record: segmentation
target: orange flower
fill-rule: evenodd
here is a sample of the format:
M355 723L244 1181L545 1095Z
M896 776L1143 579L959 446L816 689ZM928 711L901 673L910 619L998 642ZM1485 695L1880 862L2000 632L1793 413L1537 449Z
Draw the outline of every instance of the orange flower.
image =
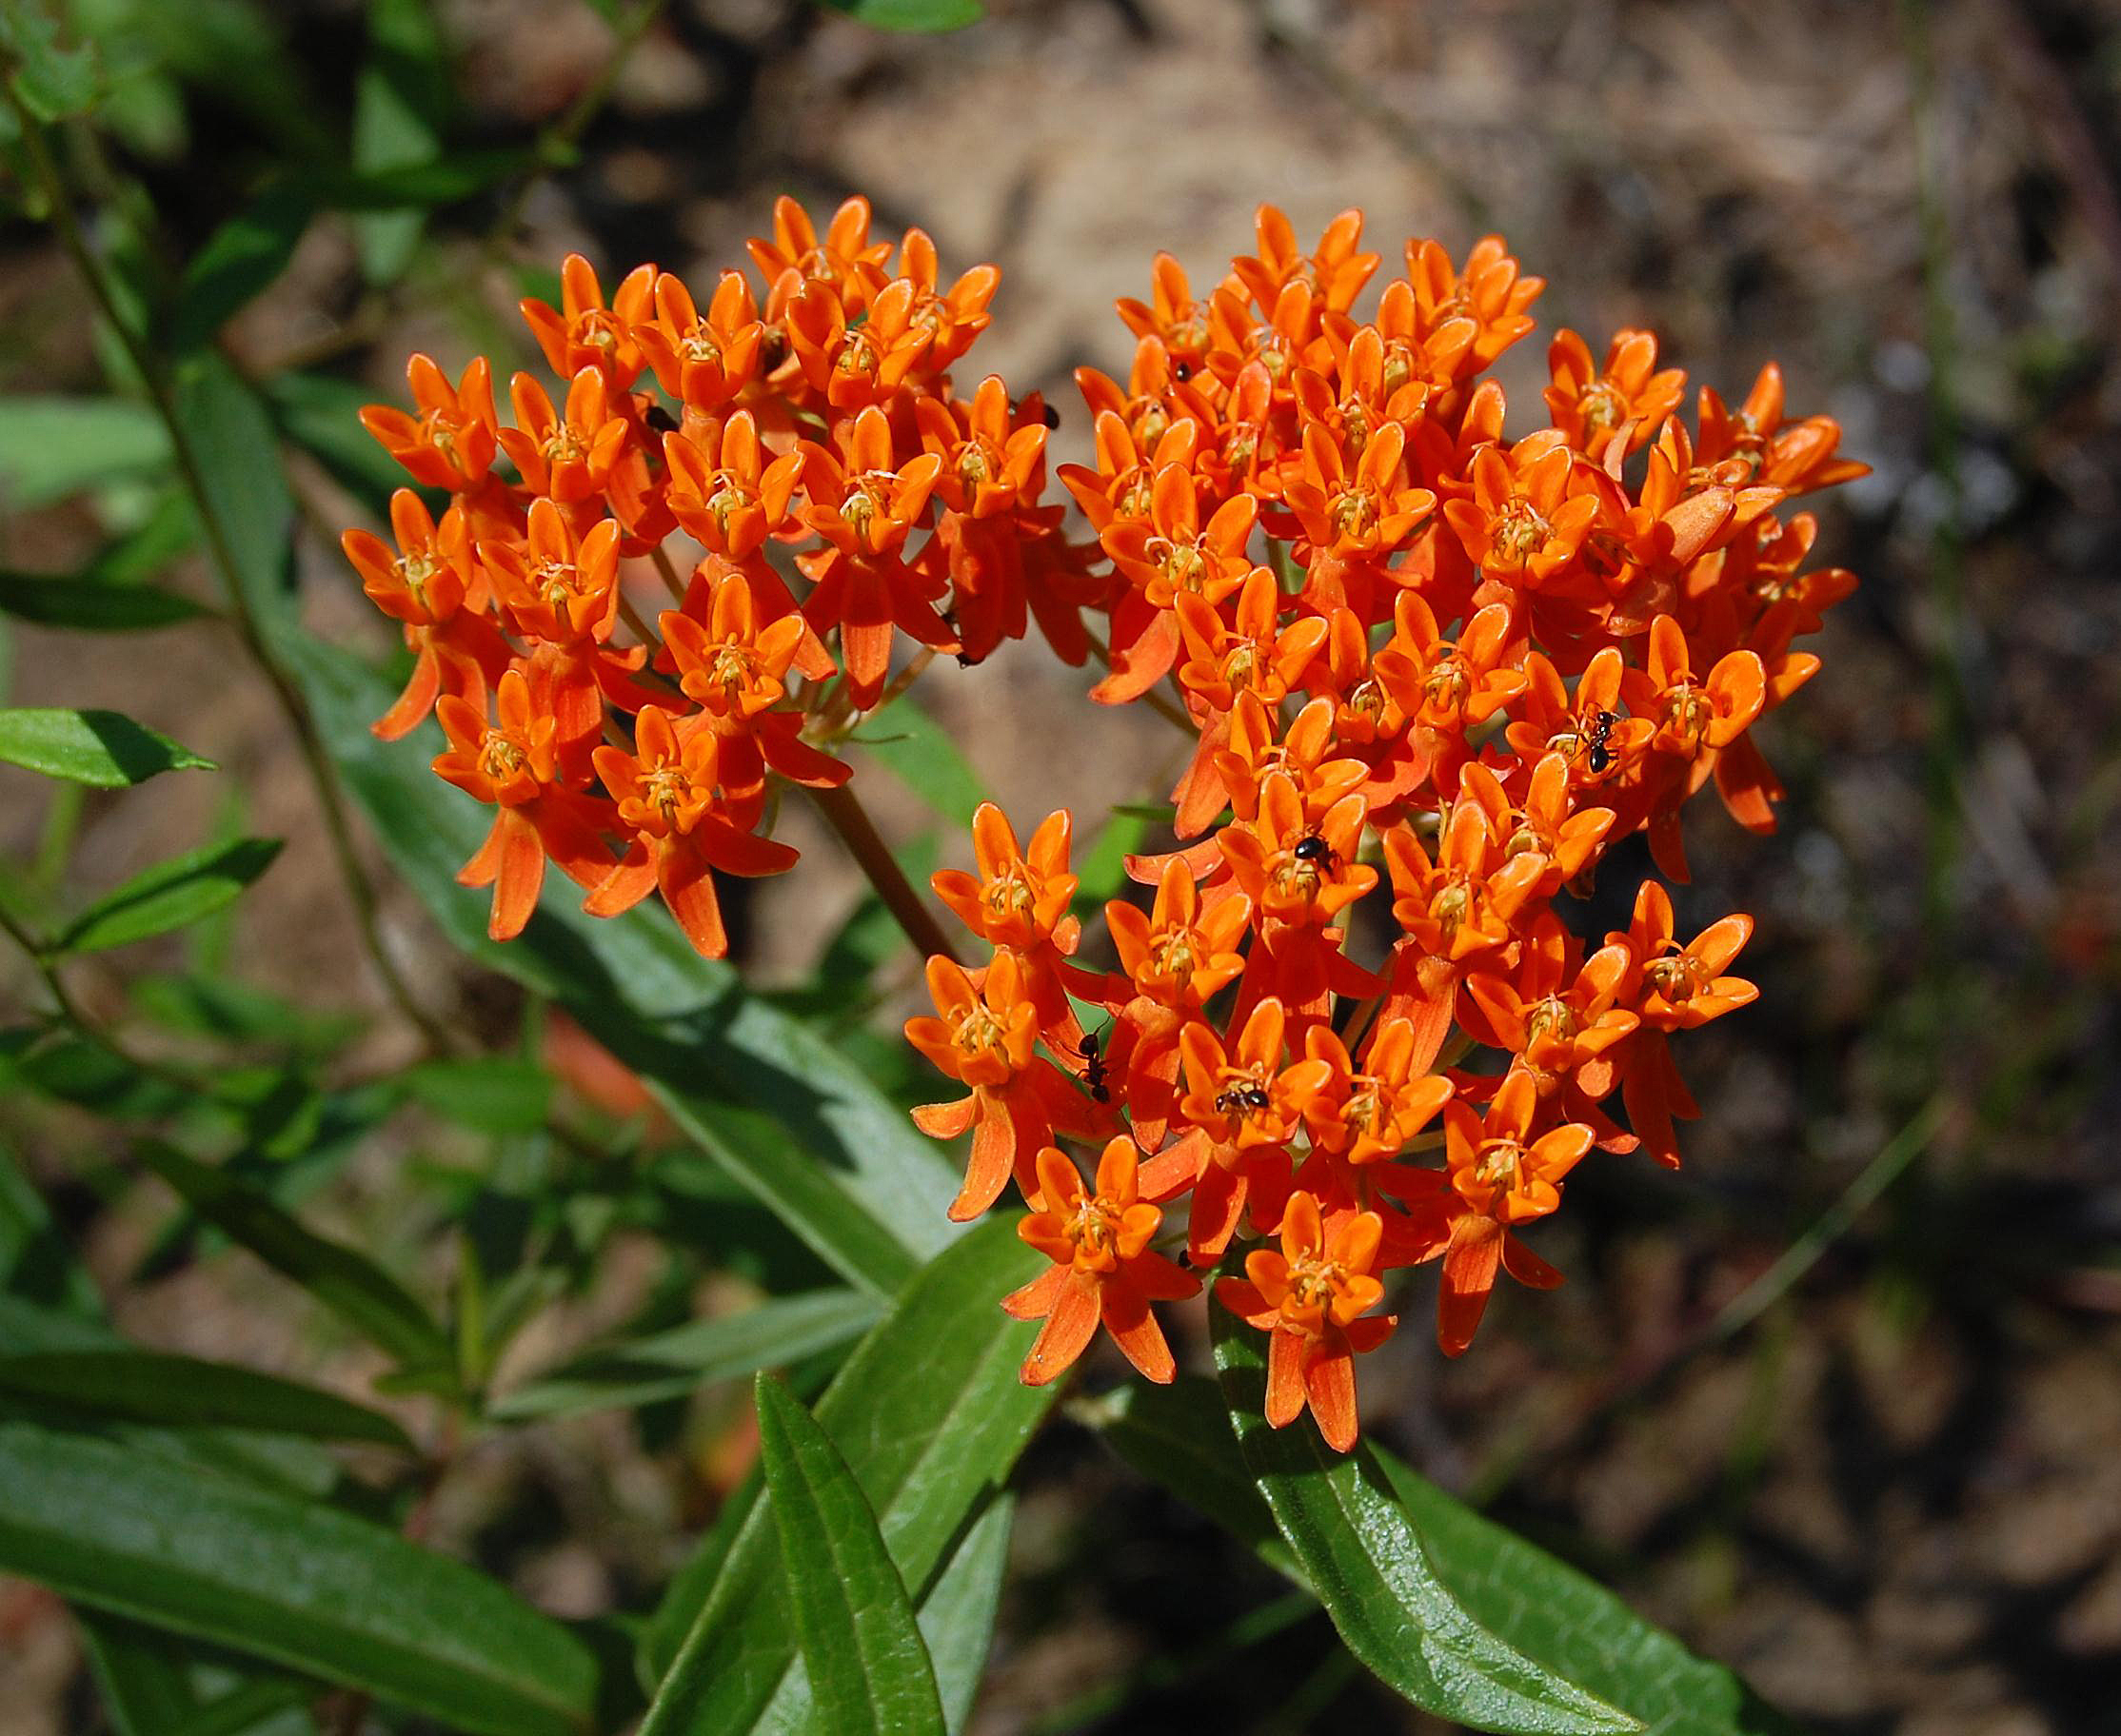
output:
M611 392L626 392L640 373L644 362L635 332L651 315L659 275L654 265L638 266L622 283L607 310L595 270L582 254L568 254L562 266L563 309L557 311L542 300L528 297L520 303L520 310L554 373L570 380L585 368L598 368Z
M1518 1241L1512 1228L1549 1214L1559 1207L1559 1183L1592 1148L1595 1136L1591 1127L1568 1122L1533 1138L1538 1097L1531 1077L1516 1072L1502 1081L1483 1116L1465 1102L1454 1100L1444 1108L1449 1180L1459 1203L1443 1257L1437 1340L1446 1356L1458 1356L1470 1346L1486 1308L1498 1265L1530 1288L1553 1288L1561 1275Z
M1693 675L1686 638L1672 616L1658 616L1649 630L1647 670L1623 676L1623 688L1630 709L1655 721L1651 746L1657 752L1692 758L1708 749L1725 748L1756 720L1766 700L1766 675L1757 653L1737 649L1719 659L1704 682Z
M1361 795L1348 795L1334 802L1316 822L1309 818L1294 779L1279 770L1263 779L1257 819L1229 825L1215 838L1236 878L1261 920L1313 928L1324 926L1378 884L1378 871L1356 860L1364 827L1367 805Z
M1367 1314L1382 1298L1382 1284L1374 1274L1384 1226L1376 1213L1347 1213L1327 1229L1313 1194L1298 1191L1291 1195L1282 1218L1279 1252L1261 1248L1246 1255L1246 1278L1221 1278L1216 1285L1217 1301L1251 1326L1270 1332L1265 1416L1272 1428L1284 1428L1309 1407L1325 1442L1338 1452L1352 1450L1358 1433L1353 1355L1373 1350L1392 1333L1397 1317Z
M703 317L685 285L674 273L662 273L655 281L653 322L635 325L634 338L664 391L695 412L712 413L731 403L757 378L765 335L748 282L740 271L722 272L706 312Z
M1650 441L1684 397L1685 370L1655 368L1657 346L1654 333L1627 328L1613 337L1602 370L1594 365L1588 345L1577 333L1565 329L1558 331L1548 352L1552 383L1543 393L1556 426L1563 432L1572 447L1602 462L1608 444L1616 433L1625 435L1624 452L1633 453Z
M1198 372L1204 360L1208 340L1208 325L1202 305L1193 299L1187 275L1179 262L1168 252L1159 251L1152 265L1152 305L1122 296L1114 304L1121 319L1138 337L1156 337L1176 361Z
M831 546L803 562L815 584L803 614L819 633L840 626L846 679L858 709L874 706L887 673L894 623L923 642L943 650L956 648L949 628L932 607L938 588L899 558L907 537L926 509L942 463L929 452L894 466L890 424L882 410L871 406L851 420L845 460L815 444L804 443L803 486L813 503L803 514Z
M1217 605L1246 582L1253 565L1243 553L1257 516L1257 503L1247 494L1224 502L1201 527L1193 476L1178 464L1157 470L1152 483L1151 522L1114 521L1100 538L1116 568L1133 587L1114 612L1111 646L1113 672L1093 689L1093 698L1103 703L1122 703L1139 697L1168 672L1175 660L1180 637L1173 605L1179 593L1193 593Z
M1371 1038L1359 1070L1339 1036L1327 1025L1315 1025L1306 1032L1305 1055L1327 1063L1330 1078L1303 1111L1314 1148L1331 1154L1355 1167L1387 1160L1398 1155L1454 1095L1450 1079L1416 1068L1416 1032L1408 1019L1382 1019Z
M1042 1209L1020 1220L1019 1236L1056 1262L1046 1272L1003 1299L1001 1307L1016 1318L1046 1321L1023 1363L1021 1378L1026 1385L1045 1385L1074 1365L1101 1321L1134 1367L1151 1381L1168 1385L1177 1372L1168 1346L1148 1305L1151 1301L1183 1299L1199 1292L1200 1280L1148 1247L1162 1221L1160 1209L1139 1198L1139 1154L1131 1137L1109 1140L1099 1160L1095 1193L1086 1190L1075 1163L1053 1146L1040 1151L1036 1162Z
M599 836L604 811L587 798L561 784L551 708L534 703L531 687L521 670L509 669L497 683L498 721L489 726L485 708L445 693L435 706L450 748L432 762L436 774L498 810L489 837L457 877L464 886L495 886L488 934L497 941L515 937L526 924L536 905L547 856L580 885L594 888L614 865Z
M1000 269L991 264L977 265L961 275L946 292L939 290L940 266L935 245L922 229L909 227L902 241L898 281L912 286L908 326L928 336L928 346L920 363L924 371L941 372L961 358L992 319L987 309L1000 282ZM866 269L872 285L868 302L872 308L889 284L880 266Z
M927 396L915 401L914 412L925 450L940 460L934 491L949 509L981 520L1034 503L1041 491L1043 457L1048 430L1041 422L1014 427L1006 386L997 375L983 379L969 404L952 404Z
M786 694L785 678L807 630L800 616L789 615L762 628L757 625L750 588L742 573L724 573L698 587L685 611L664 611L658 621L664 648L684 696L702 707L702 721L719 740L718 775L738 824L751 825L763 808L767 766L795 782L812 787L836 787L851 775L850 767L802 740L803 715L779 708ZM691 612L696 601L704 602L705 625Z
M807 284L789 307L788 335L794 357L809 385L836 410L848 412L888 401L925 360L934 339L934 330L912 322L919 288L910 280L897 279L886 285L868 306L865 319L859 325L850 324L849 311L837 289L819 283Z
M799 526L790 507L805 464L803 455L793 451L769 463L750 411L738 411L717 429L710 423L693 430L666 433L662 445L669 475L667 502L680 525L709 551L740 563L761 548L769 536L781 536Z
M1569 493L1576 459L1557 433L1530 435L1505 454L1491 444L1475 455L1472 467L1473 498L1447 500L1443 514L1467 554L1487 579L1533 589L1545 585L1576 558L1597 514L1597 500L1590 493Z
M1053 1139L1055 1129L1084 1134L1092 1127L1083 1100L1054 1067L1034 1055L1040 1020L1014 954L999 952L979 984L956 962L937 955L926 965L927 986L941 1016L915 1016L905 1026L906 1038L942 1072L972 1088L969 1095L956 1102L925 1106L912 1112L917 1125L933 1137L953 1138L971 1129L974 1136L966 1178L948 1213L957 1222L980 1215L998 1198L1013 1172L1027 1200L1038 1203L1040 1184L1032 1164L1035 1153Z
M784 195L777 199L772 211L774 235L770 241L752 237L745 246L769 286L791 270L805 279L836 286L855 279L858 266L882 264L893 250L888 241L871 242L868 236L872 207L860 195L848 197L836 210L822 244L806 212L797 201Z
M1364 213L1353 207L1332 219L1315 250L1307 255L1300 252L1289 219L1276 207L1263 203L1255 213L1259 255L1233 260L1234 273L1262 309L1273 309L1285 285L1302 282L1321 308L1342 313L1350 306L1381 262L1378 254L1358 251Z
M1165 864L1152 910L1146 917L1137 906L1119 899L1105 905L1106 924L1121 967L1139 997L1170 1015L1198 1016L1208 1000L1240 975L1244 964L1236 947L1249 921L1250 902L1242 897L1226 898L1203 910L1193 877L1176 858Z
M1309 424L1303 435L1303 471L1284 488L1284 497L1311 545L1341 557L1378 557L1398 547L1437 504L1434 492L1408 484L1401 465L1406 431L1398 422L1387 422L1367 438L1351 475L1338 443L1318 423Z
M1616 817L1610 808L1577 808L1572 799L1567 763L1560 754L1548 754L1537 760L1527 781L1521 808L1514 807L1497 774L1479 761L1465 766L1461 788L1489 814L1493 833L1503 838L1505 854L1543 856L1548 867L1531 893L1534 899L1549 899L1592 862Z
M609 414L605 375L591 365L572 375L564 418L558 415L543 386L530 374L518 372L510 385L518 427L499 430L498 439L532 493L567 505L586 501L604 489L627 444L629 429L624 417Z
M1176 608L1188 657L1178 672L1180 687L1199 698L1212 713L1231 710L1239 692L1250 692L1266 707L1277 707L1299 681L1328 637L1328 622L1317 616L1301 618L1279 628L1280 595L1271 568L1254 567L1239 594L1235 632L1204 597L1187 592L1176 598ZM1203 734L1204 748L1212 737Z
M1434 240L1409 240L1406 248L1406 269L1419 314L1419 328L1425 335L1455 320L1468 321L1474 328L1457 371L1460 378L1490 366L1502 352L1535 328L1527 309L1545 287L1545 279L1520 275L1518 262L1508 254L1502 236L1490 234L1473 246L1462 271L1453 271L1447 252Z
M1623 659L1616 647L1607 646L1595 653L1572 694L1553 662L1537 650L1528 653L1525 665L1527 683L1518 713L1506 727L1508 746L1520 758L1561 757L1574 785L1596 785L1623 774L1646 747L1656 727L1651 720L1622 716Z
M975 812L972 830L979 878L957 870L942 870L931 877L934 892L978 937L991 944L1026 954L1050 943L1063 953L1073 952L1080 923L1067 914L1079 879L1067 871L1072 816L1064 809L1050 814L1032 834L1028 857L1020 849L1016 835L1000 807L983 801Z
M617 804L620 826L635 835L626 855L584 903L588 915L618 916L657 890L695 949L709 959L725 957L728 943L711 870L751 878L782 873L794 865L798 853L787 845L756 837L716 812L716 735L695 719L688 728L679 726L660 708L650 705L638 714L634 753L605 745L593 750L597 773Z
M486 478L496 450L496 418L489 365L484 357L472 360L454 387L432 359L416 352L407 363L407 378L420 414L417 420L393 406L373 404L361 409L360 420L372 436L423 485L461 492L472 490Z
M1467 990L1486 1016L1494 1034L1531 1077L1542 1098L1563 1091L1576 1074L1631 1034L1640 1021L1635 1014L1613 1005L1633 968L1633 954L1625 944L1608 944L1571 974L1572 956L1580 957L1582 949L1549 912L1527 943L1516 980L1501 975L1475 975L1468 979Z
M426 719L441 692L446 691L484 710L486 692L509 664L509 648L488 619L464 604L474 582L467 523L461 509L451 506L438 527L418 495L408 488L394 491L389 510L398 554L367 530L349 529L342 537L342 548L362 578L364 591L378 607L402 622L406 646L415 654L414 671L397 701L370 727L383 740L398 740Z

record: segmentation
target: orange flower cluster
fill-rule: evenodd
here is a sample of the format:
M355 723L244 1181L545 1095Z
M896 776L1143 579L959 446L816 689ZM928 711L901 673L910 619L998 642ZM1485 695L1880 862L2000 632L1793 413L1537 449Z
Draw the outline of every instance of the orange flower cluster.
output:
M566 259L560 309L527 299L522 314L562 386L556 396L526 371L509 383L513 427L500 422L489 363L475 359L454 382L424 354L407 368L417 413L370 405L362 420L420 487L450 497L439 520L411 487L392 499L393 546L358 529L343 542L370 599L402 624L414 674L375 732L395 740L435 712L449 741L435 771L497 811L490 837L459 878L494 890L490 933L513 937L533 913L548 859L584 888L591 914L614 916L658 891L700 953L727 951L713 870L751 877L785 871L797 853L760 835L773 806L768 779L829 789L850 773L827 748L883 700L895 635L976 661L1035 619L1065 658L1084 657L1080 605L1096 598L1084 550L1064 544L1060 504L1044 505L1047 416L1037 396L1013 401L998 377L957 398L948 375L985 326L999 272L983 265L944 285L931 241L916 228L896 244L872 237L867 202L850 198L821 238L799 205L781 200L770 238L749 242L764 299L743 271L723 271L703 308L679 276L643 265L608 299L586 260ZM653 562L670 594L652 625L632 602L633 563Z
M1187 1262L1215 1269L1240 1230L1278 1238L1217 1286L1222 1303L1271 1336L1267 1416L1281 1427L1309 1407L1328 1443L1345 1450L1358 1433L1352 1359L1390 1333L1382 1273L1439 1261L1438 1340L1455 1356L1471 1344L1499 1270L1536 1289L1560 1282L1519 1233L1558 1208L1566 1175L1595 1149L1677 1164L1674 1119L1695 1115L1669 1039L1754 999L1754 985L1728 973L1752 926L1734 915L1685 939L1662 884L1643 882L1628 928L1592 945L1556 913L1617 840L1640 831L1667 878L1687 878L1679 813L1711 781L1742 826L1770 832L1779 789L1752 727L1811 679L1819 660L1791 647L1855 582L1842 569L1805 570L1816 525L1786 502L1860 474L1828 418L1789 419L1772 365L1735 409L1704 388L1692 427L1677 415L1686 384L1645 331L1620 332L1600 361L1574 332L1552 343L1546 425L1512 439L1491 364L1535 328L1528 310L1542 286L1491 236L1456 267L1435 241L1413 241L1367 321L1353 306L1379 265L1350 210L1306 253L1279 211L1260 210L1257 252L1199 297L1175 259L1158 256L1151 301L1119 304L1139 343L1126 383L1080 370L1095 426L1095 464L1058 470L1097 534L1111 666L1093 697L1123 703L1170 681L1199 740L1173 796L1178 852L1129 865L1155 899L1104 907L1116 969L1080 967L1065 813L1042 823L1026 851L992 807L976 822L977 875L939 875L936 891L994 953L981 970L930 961L937 1016L911 1020L908 1037L967 1094L916 1117L940 1137L973 1131L971 1164L952 1216L980 1213L1014 1180L1032 1209L1021 1232L1055 1267L1004 1306L1045 1323L1022 1375L1053 1379L1103 1324L1144 1375L1168 1380L1173 1362L1146 1305L1199 1287L1155 1249L1163 1209L1183 1198ZM1056 1139L1104 1141L1093 1191Z

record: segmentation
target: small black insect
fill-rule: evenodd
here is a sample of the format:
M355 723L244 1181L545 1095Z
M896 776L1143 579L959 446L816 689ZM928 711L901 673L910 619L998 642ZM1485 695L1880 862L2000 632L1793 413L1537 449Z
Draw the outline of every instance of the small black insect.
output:
M1322 836L1314 832L1307 834L1298 841L1292 852L1297 860L1309 863L1331 862L1335 854L1332 847Z
M1181 384L1189 381L1193 376L1195 370L1191 361L1179 360L1173 365L1174 377Z
M1595 774L1603 774L1613 764L1613 756L1607 744L1612 730L1618 720L1616 714L1602 709L1595 716L1590 732L1586 760L1589 769Z
M1256 1085L1244 1088L1240 1095L1245 1108L1249 1111L1263 1111L1271 1106L1271 1098L1264 1090Z
M1060 418L1056 408L1049 404L1041 404L1041 419L1045 426L1050 430L1058 429L1060 424Z
M1233 1086L1223 1091L1215 1100L1217 1110L1226 1115L1262 1111L1271 1106L1271 1099L1265 1091L1256 1084Z
M1091 1096L1098 1103L1104 1104L1110 1101L1109 1077L1106 1063L1100 1053L1100 1037L1094 1034L1086 1034L1081 1039L1080 1052L1084 1064L1083 1079Z

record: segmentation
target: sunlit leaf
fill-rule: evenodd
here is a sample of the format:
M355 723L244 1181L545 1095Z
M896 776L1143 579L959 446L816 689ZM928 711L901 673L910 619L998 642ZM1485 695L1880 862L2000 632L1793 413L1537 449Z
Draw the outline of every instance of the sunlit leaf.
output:
M36 1580L80 1602L370 1691L458 1728L499 1736L580 1736L595 1698L596 1665L582 1642L482 1573L405 1541L393 1531L317 1504L225 1480L158 1454L21 1423L0 1423L0 1569Z
M850 16L874 29L886 31L929 33L955 30L980 21L985 14L979 0L818 0L819 4Z
M1280 1430L1265 1422L1264 1334L1245 1326L1219 1303L1211 1303L1211 1328L1223 1394L1244 1463L1304 1575L1352 1652L1388 1686L1423 1709L1486 1730L1537 1736L1591 1736L1640 1730L1642 1724L1522 1653L1482 1625L1446 1588L1367 1443L1343 1456L1326 1447L1307 1414Z
M271 864L281 849L280 839L243 838L207 847L151 867L89 905L71 921L53 944L58 953L83 954L132 943L196 922L231 902Z
M832 1731L881 1736L941 1736L944 1725L933 1669L904 1586L880 1534L875 1514L830 1437L779 1383L762 1373L755 1386L762 1459L783 1562L783 1587L809 1679L815 1716Z
M1699 1658L1596 1583L1456 1499L1384 1449L1372 1450L1444 1584L1478 1622L1518 1649L1642 1721L1655 1736L1793 1736L1789 1723L1761 1703L1729 1668ZM1269 1564L1301 1586L1308 1583L1242 1461L1219 1388L1205 1378L1183 1376L1168 1389L1134 1384L1100 1404L1099 1431L1127 1462L1218 1522Z
M44 775L97 788L125 788L168 771L187 769L215 770L215 763L191 752L163 734L112 711L15 708L0 711L0 760Z
M915 1602L925 1606L962 1527L997 1491L1054 1396L1054 1389L1023 1387L1017 1372L1036 1328L1003 1314L995 1300L1028 1278L1041 1263L1005 1220L989 1220L928 1265L849 1359L815 1406L814 1415L840 1450L875 1513L892 1559ZM803 1729L813 1702L782 1594L780 1549L765 1503L759 1502L702 1557L703 1571L681 1571L647 1633L646 1661L661 1686L640 1736L736 1736L758 1729Z

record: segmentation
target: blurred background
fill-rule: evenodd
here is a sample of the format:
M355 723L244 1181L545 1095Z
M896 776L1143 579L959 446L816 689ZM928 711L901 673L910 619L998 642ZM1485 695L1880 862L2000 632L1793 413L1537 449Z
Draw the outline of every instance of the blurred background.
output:
M1779 836L1749 838L1708 799L1691 808L1682 933L1734 908L1754 913L1757 1005L1689 1040L1681 1059L1705 1110L1677 1175L1622 1159L1587 1164L1539 1247L1571 1279L1555 1296L1503 1295L1474 1353L1444 1365L1426 1332L1427 1274L1409 1296L1410 1327L1363 1369L1366 1423L1434 1477L1592 1572L1815 1730L1868 1736L2028 1736L2121 1728L2121 1182L2115 979L2121 964L2121 8L2084 0L1751 0L1743 6L1599 0L991 0L985 22L941 39L883 35L800 0L434 0L453 75L431 98L451 149L546 154L436 217L395 284L366 282L358 220L327 216L227 340L247 371L303 370L397 402L407 350L532 365L512 304L578 248L612 282L645 259L709 285L786 191L822 212L861 190L887 232L921 224L952 272L992 259L1004 279L974 364L1059 405L1058 456L1087 458L1075 365L1123 374L1132 345L1110 303L1144 292L1159 247L1212 283L1272 200L1306 240L1353 204L1392 271L1409 234L1464 248L1491 228L1548 285L1540 332L1499 367L1521 422L1536 415L1551 330L1653 327L1671 360L1734 399L1775 357L1794 413L1830 412L1873 476L1825 500L1819 555L1864 581L1814 644L1826 667L1765 739L1791 789ZM1322 1617L1279 1607L1279 1583L1062 1418L1032 1448L994 1665L975 1725L981 1733L1435 1729L1348 1664ZM287 856L206 945L257 994L367 1033L337 1066L386 1066L407 1051L362 957L281 716L210 631L79 641L14 628L6 638L8 703L113 706L152 720L231 773L87 802L76 861L106 884L227 821L229 788ZM113 77L107 147L147 181L163 240L186 257L278 167L343 154L374 19L354 0L74 0ZM640 1607L662 1585L748 1455L739 1398L718 1393L550 1425L469 1450L431 1530L565 1614ZM364 1353L298 1312L268 1275L157 1240L169 1196L130 1182L112 1126L15 1083L0 1121L130 1333L155 1344L350 1383ZM1083 679L1035 644L924 679L919 695L1015 819L1164 799L1180 745L1157 720L1091 706ZM397 1120L368 1138L307 1210L412 1270L440 1261L431 1199L481 1182L486 1148ZM0 390L99 390L95 343L68 264L38 225L0 231ZM808 812L789 812L805 861L737 913L747 971L795 997L862 885ZM625 1233L507 1351L527 1370L648 1309L698 1312L742 1279L666 1265ZM70 1625L55 1600L0 1581L0 1726L25 1736L102 1728ZM505 1045L523 1018L519 994L458 962L385 876L384 933L425 1002ZM303 475L307 619L380 656L388 639L335 548L359 511L321 464ZM95 503L53 508L11 478L0 561L63 571L141 510L119 458ZM862 791L908 858L961 860L963 839L880 765ZM50 786L7 774L0 824L11 874L34 874ZM892 1032L918 961L883 947L876 1064L919 1093ZM76 992L153 1036L131 956ZM1611 927L1646 859L1627 851L1582 928ZM657 1132L637 1125L611 1163L654 1175ZM31 989L10 957L0 996Z

